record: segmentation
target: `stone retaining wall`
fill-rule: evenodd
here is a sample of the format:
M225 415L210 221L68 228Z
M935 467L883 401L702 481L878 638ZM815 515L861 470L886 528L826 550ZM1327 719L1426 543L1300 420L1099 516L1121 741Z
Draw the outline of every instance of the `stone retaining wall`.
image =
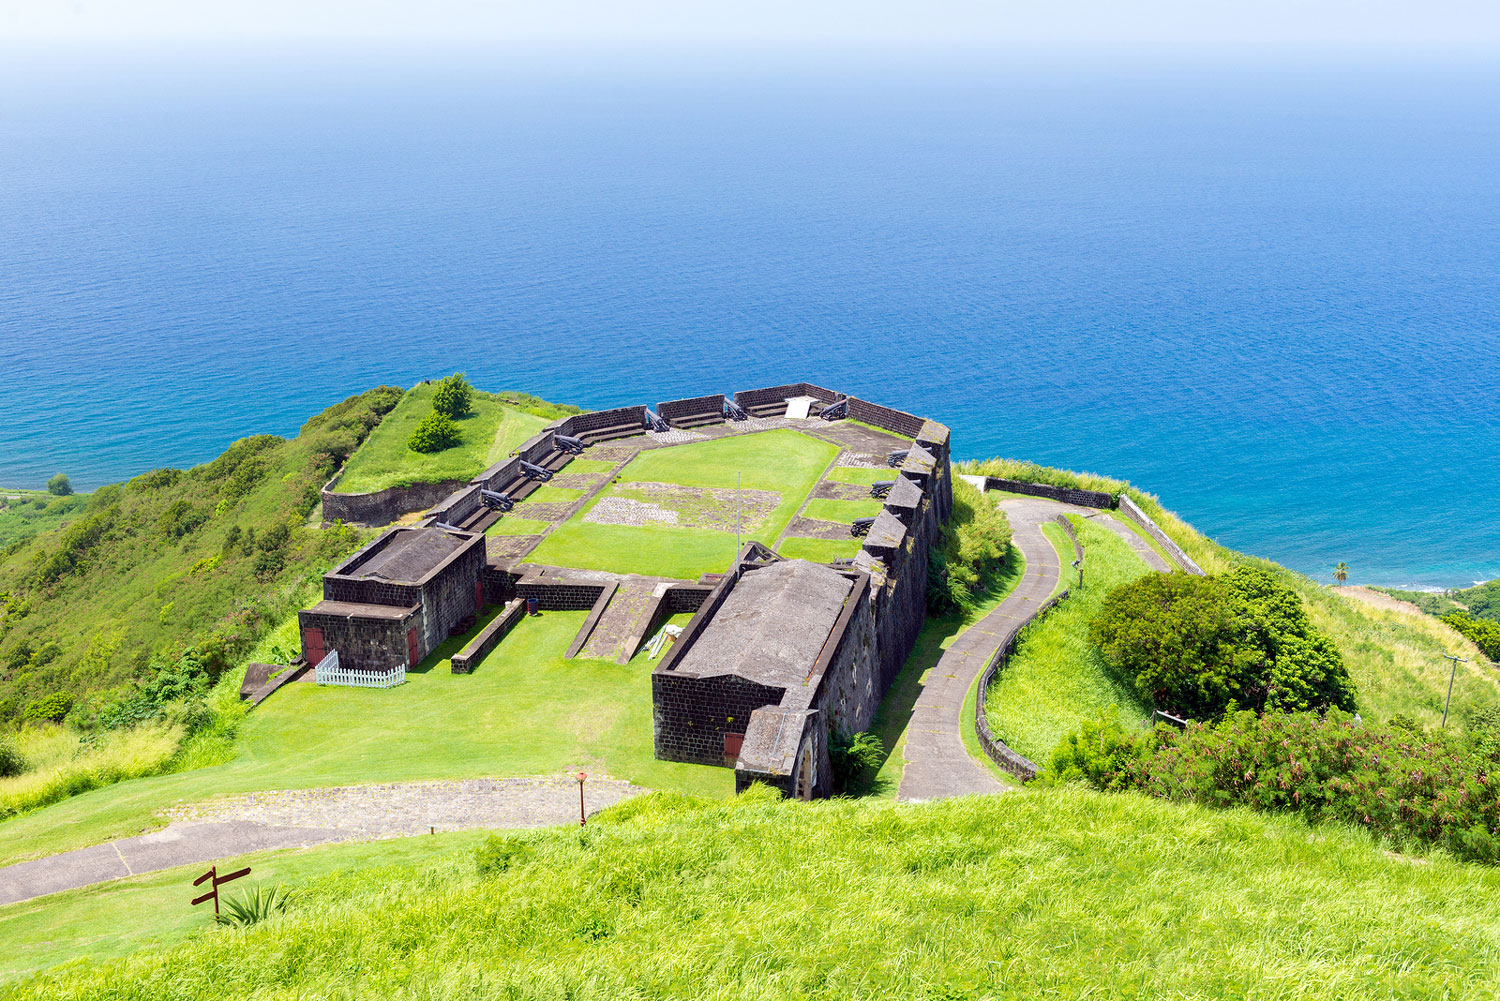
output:
M1206 575L1200 566L1169 536L1126 494L1122 493L1119 499L1119 511L1144 528L1150 536L1162 545L1184 571L1196 575Z
M1110 509L1114 507L1114 496L1108 493L1072 488L1058 487L1052 485L988 476L986 476L986 490L1000 490L1045 498L1075 505L1103 509Z
M915 439L923 429L924 419L919 417L856 397L851 397L849 401L849 416L855 419L901 436L906 438Z
M724 411L725 395L721 393L706 396L658 403L656 410L658 416L670 424L677 420L711 417L722 418Z
M525 615L525 604L518 600L514 600L458 653L451 658L450 669L452 674L467 674L472 672L473 666L491 651L514 627Z
M1068 596L1069 591L1064 591L1039 607L1028 620L1015 630L996 652L979 679L977 688L975 725L979 743L988 755L1000 768L1026 781L1033 779L1040 769L1037 765L1008 747L990 728L985 709L987 690L998 672L1008 661L1025 626L1035 621Z
M465 484L462 480L446 480L430 483L420 483L402 487L392 487L368 493L351 494L333 492L337 480L331 480L321 490L324 523L339 522L377 527L389 524L407 514L424 511L443 500Z

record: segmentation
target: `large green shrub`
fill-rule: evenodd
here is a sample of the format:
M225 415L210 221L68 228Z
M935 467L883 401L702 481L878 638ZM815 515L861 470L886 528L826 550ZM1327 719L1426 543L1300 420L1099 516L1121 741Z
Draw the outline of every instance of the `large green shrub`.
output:
M49 479L46 485L48 493L59 497L71 495L74 491L68 476L63 473L58 473Z
M1081 780L1097 788L1108 791L1129 787L1128 767L1146 753L1147 745L1136 732L1127 730L1120 722L1118 711L1112 709L1082 720L1079 730L1065 736L1056 746L1042 777L1045 784L1060 784Z
M188 500L182 499L174 502L163 511L158 520L158 530L164 538L171 540L179 539L193 531L207 520L209 514L198 509Z
M447 415L434 411L422 420L413 431L408 440L408 447L414 451L424 453L438 452L456 445L460 442L460 432L456 423Z
M1490 733L1425 732L1410 721L1377 726L1334 709L1325 718L1313 713L1233 713L1215 725L1192 724L1180 731L1165 727L1133 737L1119 730L1107 732L1111 745L1131 745L1087 759L1099 762L1098 767L1074 766L1070 774L1102 789L1135 789L1163 799L1191 801L1218 807L1247 806L1258 810L1295 812L1310 820L1350 824L1402 843L1439 846L1462 858L1493 863L1500 860L1500 745ZM1096 736L1084 732L1070 739L1072 746L1090 746ZM1076 755L1060 747L1056 763L1066 769Z
M885 746L878 736L868 731L849 734L836 733L831 737L829 749L834 786L837 792L852 792L861 791L869 785L885 759Z
M1355 691L1337 646L1311 624L1299 596L1259 567L1241 567L1215 578L1180 573L1148 575L1113 590L1090 627L1090 637L1111 669L1131 684L1140 697L1156 707L1191 718L1212 719L1233 708L1292 711L1355 708Z
M453 418L459 418L468 414L472 408L473 389L466 379L463 373L454 373L439 382L433 396L433 407L435 412Z
M1005 514L974 487L965 481L955 478L953 482L953 511L929 557L928 584L928 608L936 614L952 613L975 607L1011 553L1011 527Z
M1500 662L1500 624L1486 619L1474 618L1462 612L1457 612L1442 616L1441 620L1475 643L1490 661Z
M25 771L26 761L16 745L14 738L8 735L0 735L0 778L14 777Z
M73 696L64 692L55 692L27 704L23 714L27 720L39 722L59 722L66 717L74 702Z

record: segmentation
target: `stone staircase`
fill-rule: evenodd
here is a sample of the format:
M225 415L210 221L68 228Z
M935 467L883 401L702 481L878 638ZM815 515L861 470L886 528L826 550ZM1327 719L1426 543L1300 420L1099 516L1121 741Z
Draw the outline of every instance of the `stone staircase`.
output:
M628 663L642 642L657 604L656 597L657 585L652 582L624 582L617 588L579 651L579 656L612 660L621 665Z

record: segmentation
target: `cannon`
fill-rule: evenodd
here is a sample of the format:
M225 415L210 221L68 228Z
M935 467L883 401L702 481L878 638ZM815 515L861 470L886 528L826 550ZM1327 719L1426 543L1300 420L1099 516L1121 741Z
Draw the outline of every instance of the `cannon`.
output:
M887 457L887 465L891 467L897 467L909 456L910 449L900 450L890 452Z
M849 400L848 396L843 396L827 407L819 414L820 419L830 422L848 417L849 407Z
M580 454L585 450L585 442L580 438L559 434L557 434L553 436L557 447L561 450L575 455Z
M523 459L520 463L521 472L530 480L549 481L553 476L553 472L543 467L524 460Z
M515 502L508 494L485 489L481 489L480 493L481 499L491 510L496 510L507 512L512 510Z
M456 526L446 522L439 521L435 521L432 526L441 530L452 532L463 532L464 530Z
M645 426L649 431L656 432L666 432L670 430L670 426L651 409L646 408L644 412L644 422Z
M724 413L727 419L738 422L748 420L749 416L747 412L735 402L726 398L724 402Z
M856 518L852 523L850 529L850 534L855 537L863 537L868 535L870 530L876 519L874 517Z
M886 481L877 481L871 484L870 493L872 497L881 498L887 497L890 491L895 485L896 480L890 480Z

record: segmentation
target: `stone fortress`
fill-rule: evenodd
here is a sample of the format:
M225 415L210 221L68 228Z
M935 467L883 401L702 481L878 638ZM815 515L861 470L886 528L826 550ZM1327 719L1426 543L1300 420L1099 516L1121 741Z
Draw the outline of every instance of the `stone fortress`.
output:
M952 509L948 428L935 422L805 382L740 392L578 414L557 421L430 509L414 525L391 528L324 577L324 600L299 614L304 659L314 665L336 650L341 670L374 674L414 667L447 637L471 631L474 619L488 604L505 606L452 660L452 671L467 671L502 639L528 610L589 610L567 656L609 657L623 664L673 614L695 613L652 673L655 756L662 759L734 767L738 789L758 780L802 799L831 793L830 738L867 729L924 623L929 553ZM642 450L789 427L839 445L837 464L892 467L879 514L850 529L864 535L857 555L823 564L780 557L763 540L746 542L729 568L694 580L651 579L526 562L540 536L484 534L507 511L500 505L522 500L578 456L627 463ZM376 518L394 519L388 491Z

